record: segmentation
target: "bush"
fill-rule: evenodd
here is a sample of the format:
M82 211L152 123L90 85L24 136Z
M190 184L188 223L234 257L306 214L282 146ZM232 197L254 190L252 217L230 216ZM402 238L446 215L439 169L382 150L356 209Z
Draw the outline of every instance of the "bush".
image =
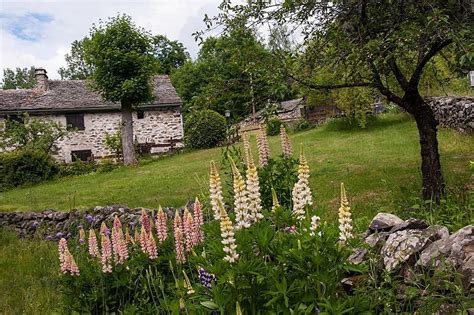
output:
M294 131L299 132L297 131L302 131L310 129L312 126L310 122L308 120L304 119L299 121L298 121L294 128Z
M0 153L0 191L27 184L32 184L51 179L59 173L59 168L51 156L42 152L34 150L18 150L11 152Z
M218 113L212 110L201 110L192 114L186 119L185 128L185 142L187 146L197 149L206 148L211 148L217 146L221 141L225 140L226 132L226 119Z
M267 129L267 135L272 136L278 135L280 132L280 128L282 124L281 120L280 120L276 118L271 118L273 119L268 120L266 125Z

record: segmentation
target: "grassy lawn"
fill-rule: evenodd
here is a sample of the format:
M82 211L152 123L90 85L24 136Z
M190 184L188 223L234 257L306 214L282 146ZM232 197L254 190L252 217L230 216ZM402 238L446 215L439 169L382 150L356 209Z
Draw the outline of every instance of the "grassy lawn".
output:
M324 126L290 136L295 149L303 142L311 170L311 184L315 197L315 203L324 219L330 220L335 218L338 206L339 184L344 181L352 204L356 225L366 226L367 221L378 211L394 212L397 202L420 194L420 162L418 136L414 121L402 114L392 114L383 116L365 130L340 130L338 121L334 121ZM159 160L144 162L139 168L121 168L108 173L65 178L32 187L22 188L0 193L0 211L33 210L37 211L49 208L64 210L110 204L125 204L131 207L181 206L196 195L207 191L208 160L221 161L221 149L211 149L180 154ZM56 244L39 241L20 241L11 233L0 230L0 314L27 313L55 313L60 307L60 297L55 285L58 273L57 269ZM441 130L439 136L443 170L449 187L465 190L470 180L469 161L474 159L474 137L460 134L449 130ZM280 155L280 137L270 137L272 156Z

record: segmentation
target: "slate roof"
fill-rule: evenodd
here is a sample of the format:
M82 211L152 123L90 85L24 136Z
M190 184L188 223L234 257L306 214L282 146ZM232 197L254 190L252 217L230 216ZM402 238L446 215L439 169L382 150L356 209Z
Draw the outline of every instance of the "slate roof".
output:
M105 102L101 98L97 93L91 90L86 86L86 82L81 80L48 80L48 91L42 91L35 89L0 90L0 114L5 114L21 112L40 113L83 112L112 111L117 111L121 108L119 103ZM139 108L148 109L170 106L181 106L182 102L167 75L154 76L153 80L155 99L152 103L146 104L142 104Z

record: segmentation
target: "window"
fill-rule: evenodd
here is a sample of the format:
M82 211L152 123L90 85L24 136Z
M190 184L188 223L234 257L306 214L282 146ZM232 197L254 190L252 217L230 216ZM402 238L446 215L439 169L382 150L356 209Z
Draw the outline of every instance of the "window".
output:
M85 130L84 119L84 114L66 114L66 121L67 129L70 130Z
M73 163L75 161L81 160L79 161L91 161L92 159L92 154L91 150L78 150L74 151L71 151L71 155Z
M144 111L139 110L138 112L137 110L137 119L144 119L145 114Z

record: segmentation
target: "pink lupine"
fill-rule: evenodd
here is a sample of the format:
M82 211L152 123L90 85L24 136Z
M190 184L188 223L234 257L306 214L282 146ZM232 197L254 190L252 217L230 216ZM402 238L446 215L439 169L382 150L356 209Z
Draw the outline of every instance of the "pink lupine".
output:
M193 218L187 207L186 207L184 211L183 218L183 229L185 237L186 251L190 252L196 242L195 237L195 235L193 227Z
M62 237L58 243L58 249L60 265L60 269L62 273L66 273L67 271L67 266L66 257L65 253L67 248L67 243L66 239L63 238Z
M101 251L102 249L101 258L102 269L103 273L112 272L112 248L110 239L108 235L108 229L104 222L103 222L101 226Z
M162 242L166 240L168 235L167 234L167 216L166 214L160 206L156 217L155 225L157 232L157 237L160 242Z
M79 268L78 267L73 256L72 255L69 251L67 247L66 248L65 253L65 257L67 268L67 272L74 276L74 275L79 276L80 274Z
M179 213L177 209L175 213L174 224L174 236L175 242L176 258L178 263L184 263L186 260L184 250L184 237L183 232L182 221Z
M147 253L147 249L148 235L145 229L146 228L142 226L141 231L139 238L139 242L142 252Z
M157 246L154 238L152 233L151 232L148 236L146 244L146 252L148 255L150 259L155 259L158 257L157 250Z
M145 209L142 208L141 217L141 223L144 228L147 235L151 232L151 222L149 217Z
M118 264L122 264L128 257L128 251L127 244L124 238L122 227L122 225L120 221L117 216L115 216L112 231L112 242L115 261Z
M200 202L196 196L196 198L194 204L193 228L195 235L194 240L195 238L196 242L195 245L203 241L204 237L203 232L201 229L201 227L204 223L203 215L202 210L202 206Z
M97 257L97 259L100 255L95 231L91 228L89 231L88 245L89 249L89 254L93 257Z

